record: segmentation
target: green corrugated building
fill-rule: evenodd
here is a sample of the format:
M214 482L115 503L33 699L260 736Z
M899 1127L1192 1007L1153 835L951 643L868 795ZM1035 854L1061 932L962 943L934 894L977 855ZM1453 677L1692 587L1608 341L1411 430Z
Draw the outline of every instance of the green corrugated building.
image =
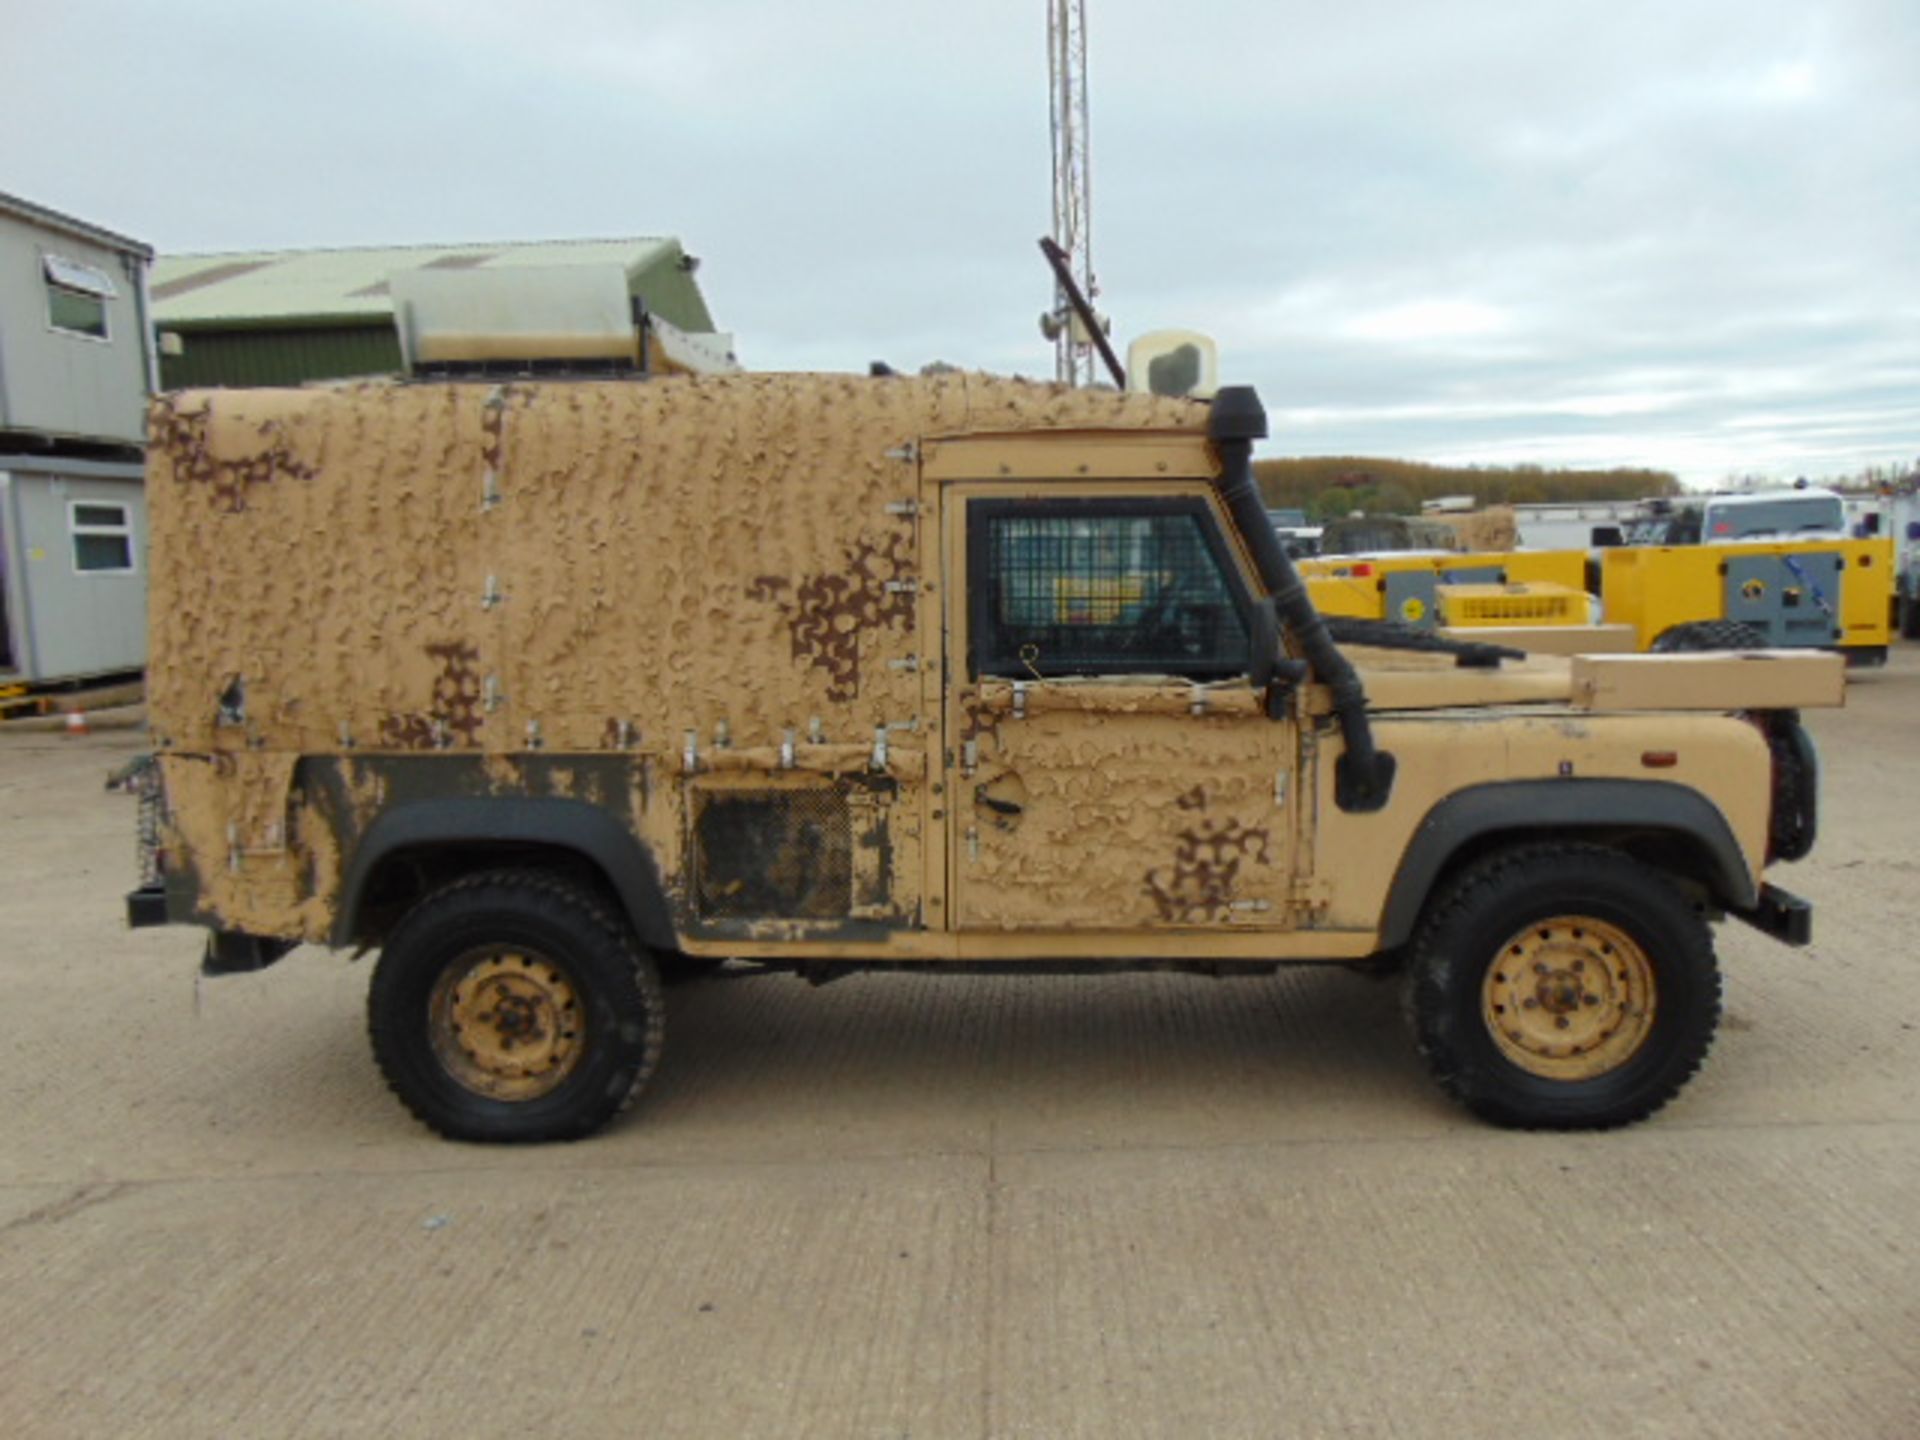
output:
M687 332L712 332L715 326L693 275L698 262L671 236L606 240L334 249L162 256L154 262L151 277L152 310L160 341L161 387L291 385L305 381L397 372L403 366L388 279L396 271L416 269L460 270L619 264L626 272L630 291L651 313Z

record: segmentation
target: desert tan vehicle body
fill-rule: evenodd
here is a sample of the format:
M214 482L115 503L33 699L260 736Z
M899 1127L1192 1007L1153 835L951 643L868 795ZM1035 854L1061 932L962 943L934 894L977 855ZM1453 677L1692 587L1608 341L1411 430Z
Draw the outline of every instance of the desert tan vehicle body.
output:
M294 391L188 392L155 402L150 468L157 883L132 899L135 922L186 921L211 927L210 969L257 969L297 942L384 949L416 982L374 983L375 1045L403 1100L444 1132L507 1139L585 1133L613 1110L561 1104L587 1080L604 1030L628 1034L632 1065L607 1072L637 1091L659 1050L654 962L759 958L826 976L859 964L1235 964L1393 960L1428 945L1439 903L1474 865L1557 842L1604 847L1704 913L1736 912L1786 939L1805 939L1806 907L1762 882L1765 866L1811 844L1812 762L1790 708L1839 701L1838 661L1818 656L1552 658L1356 649L1357 676L1323 639L1302 594L1288 601L1243 467L1264 415L1197 403L955 374L927 379L787 376L536 382L368 383ZM604 1005L552 936L486 941L415 963L439 907L479 906L498 891L505 913L553 903L632 953L646 983ZM1530 1033L1517 1053L1524 1079L1577 1082L1654 1021L1657 960L1618 992L1584 999L1615 1022L1577 1057ZM1628 1113L1507 1114L1524 1123L1616 1123ZM1490 1026L1509 979L1476 981Z

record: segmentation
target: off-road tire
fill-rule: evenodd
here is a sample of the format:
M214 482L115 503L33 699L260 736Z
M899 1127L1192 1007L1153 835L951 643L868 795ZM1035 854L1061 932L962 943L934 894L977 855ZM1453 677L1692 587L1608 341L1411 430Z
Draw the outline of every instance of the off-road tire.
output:
M1659 634L1651 647L1653 653L1674 653L1766 649L1766 635L1756 627L1745 622L1715 620L1682 623Z
M1711 1044L1720 1014L1720 980L1709 928L1698 911L1663 874L1602 845L1542 844L1507 850L1470 866L1433 899L1412 947L1405 995L1408 1015L1420 1051L1441 1087L1477 1115L1498 1125L1520 1128L1603 1129L1639 1121L1664 1105L1698 1069ZM1639 1047L1603 1073L1580 1079L1548 1078L1518 1064L1504 1052L1489 1023L1490 972L1512 954L1511 943L1537 924L1584 916L1627 937L1640 948L1651 976L1652 1016Z
M480 872L433 892L410 909L388 936L371 979L367 1021L374 1055L392 1091L421 1122L447 1138L490 1142L535 1142L578 1139L590 1135L631 1105L658 1065L662 1047L664 1006L658 973L625 924L584 889L538 870ZM462 1080L436 1050L433 1026L436 986L470 955L490 947L538 956L542 966L560 975L584 1025L565 1076L549 1092L528 1098L497 1098Z

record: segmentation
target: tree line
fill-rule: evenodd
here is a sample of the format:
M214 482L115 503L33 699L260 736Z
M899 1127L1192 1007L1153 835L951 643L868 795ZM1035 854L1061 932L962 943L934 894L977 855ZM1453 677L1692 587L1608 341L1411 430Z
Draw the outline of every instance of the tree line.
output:
M1679 494L1682 487L1674 473L1652 469L1620 468L1601 470L1514 466L1448 466L1366 457L1311 457L1256 461L1255 477L1269 508L1302 509L1316 522L1359 512L1373 514L1418 514L1423 500L1471 495L1479 506L1631 499Z

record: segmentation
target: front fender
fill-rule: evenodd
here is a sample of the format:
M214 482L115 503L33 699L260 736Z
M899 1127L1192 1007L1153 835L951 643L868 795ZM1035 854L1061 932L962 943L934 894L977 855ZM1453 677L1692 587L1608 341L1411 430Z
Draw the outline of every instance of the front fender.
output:
M1417 827L1403 855L1382 912L1379 947L1390 950L1410 940L1433 887L1456 858L1510 833L1516 842L1551 837L1577 840L1646 832L1679 837L1698 853L1699 873L1717 902L1731 910L1750 910L1758 902L1758 885L1723 813L1699 792L1667 781L1570 778L1487 783L1459 791L1432 807Z

